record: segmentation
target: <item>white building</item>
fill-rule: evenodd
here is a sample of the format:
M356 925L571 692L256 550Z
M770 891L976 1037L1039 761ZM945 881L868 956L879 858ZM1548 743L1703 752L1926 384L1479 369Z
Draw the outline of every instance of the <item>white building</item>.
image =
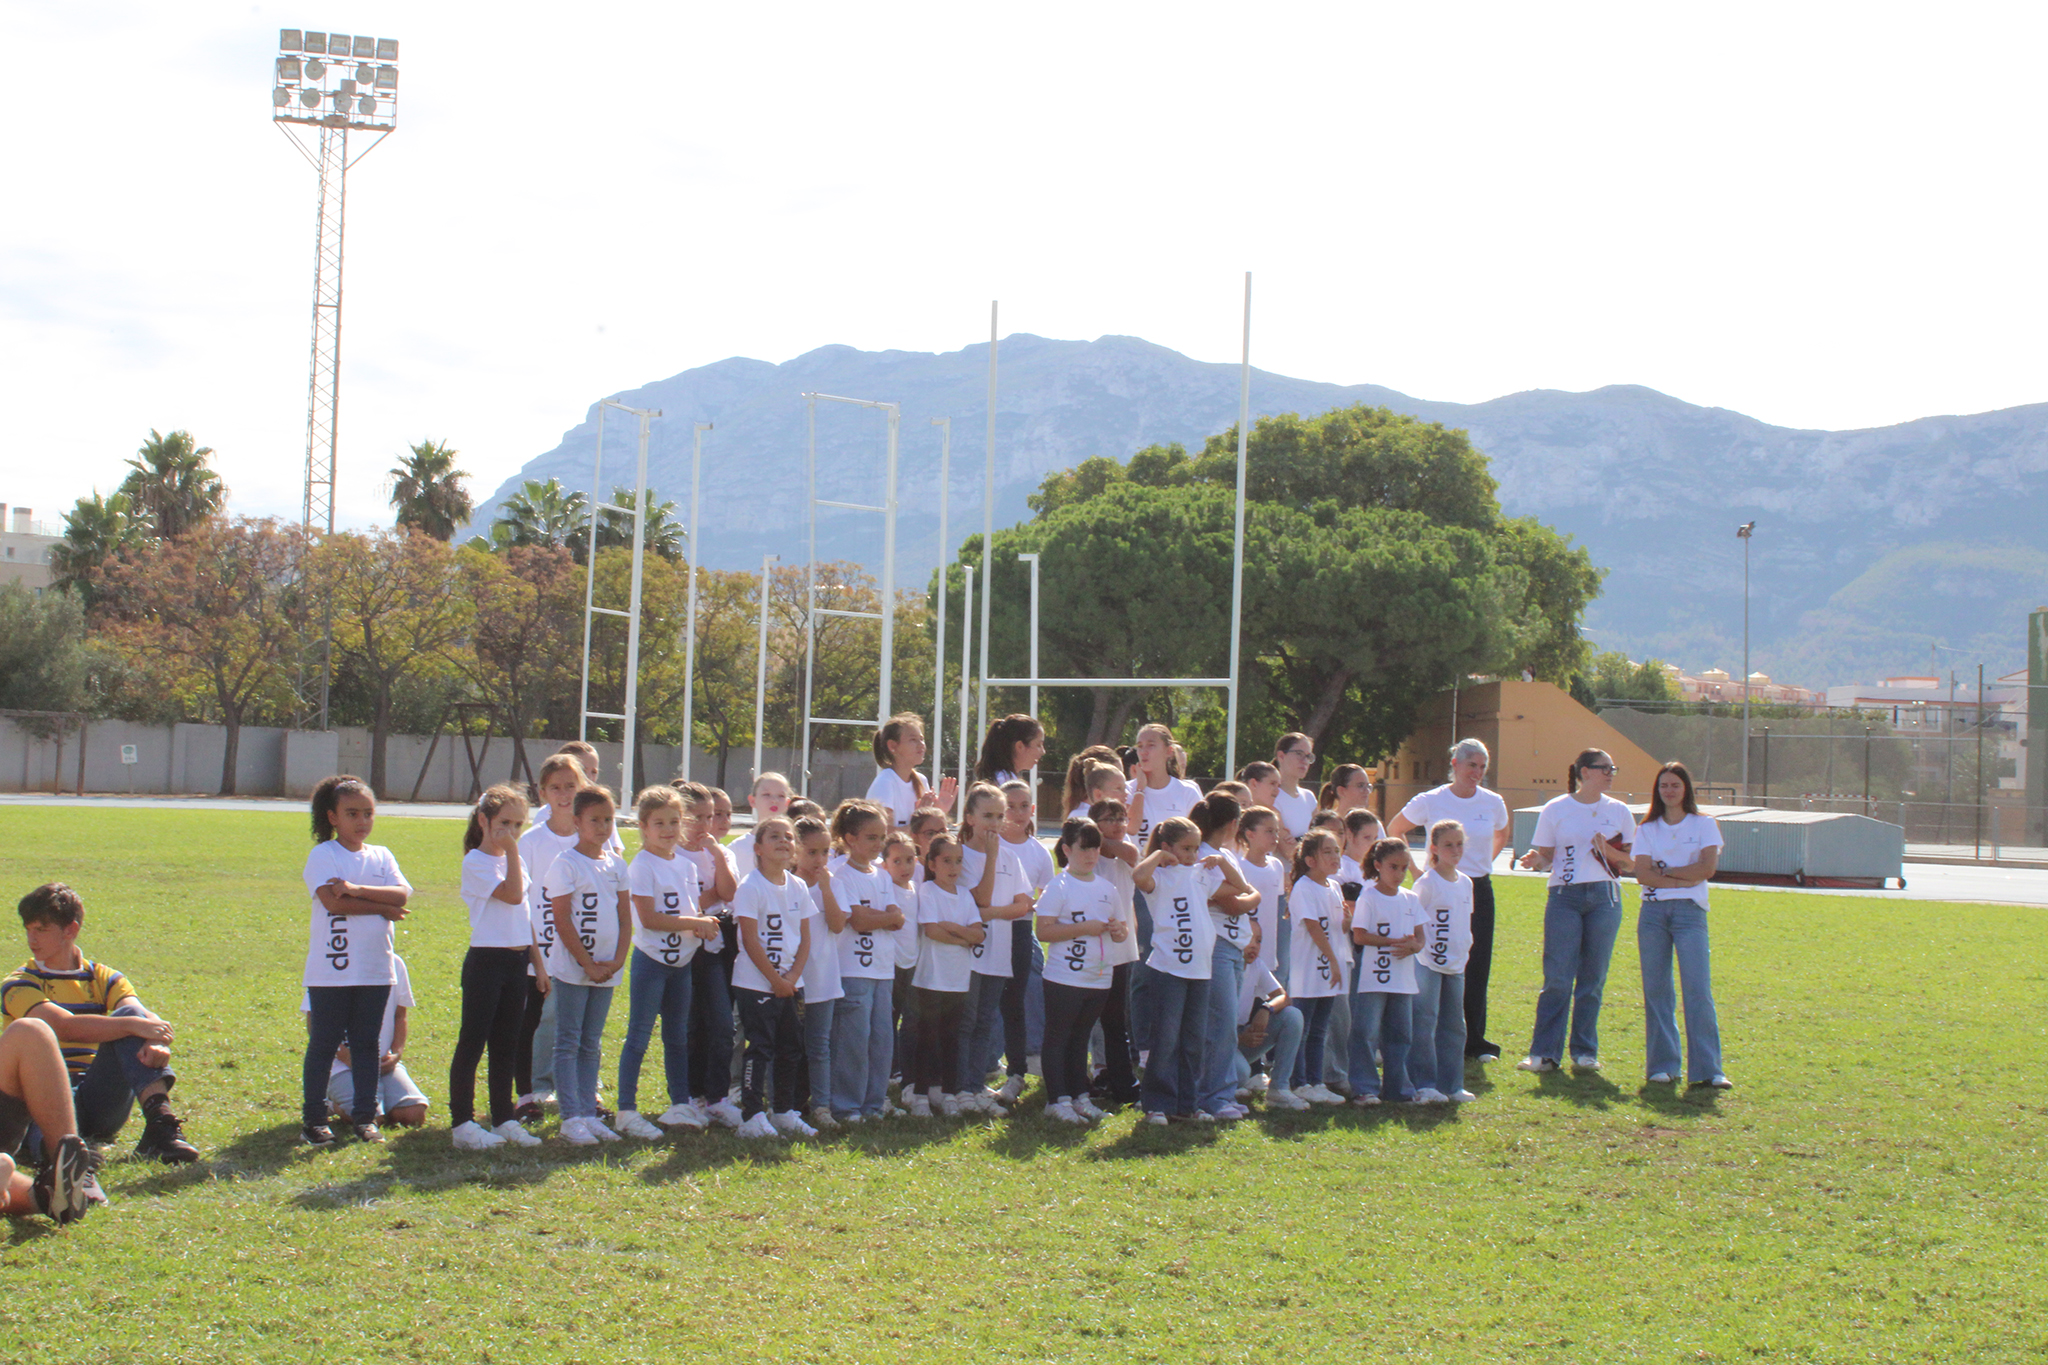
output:
M51 584L53 574L50 566L51 548L61 540L61 529L35 521L32 508L14 507L10 514L6 504L0 502L0 584L19 582L38 592Z

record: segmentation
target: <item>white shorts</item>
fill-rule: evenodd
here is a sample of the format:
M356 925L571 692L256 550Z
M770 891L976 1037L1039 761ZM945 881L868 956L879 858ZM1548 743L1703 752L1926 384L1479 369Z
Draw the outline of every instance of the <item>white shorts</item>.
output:
M427 1097L420 1092L401 1062L389 1073L379 1077L379 1114L389 1114L401 1108L428 1103ZM354 1092L353 1076L345 1070L331 1075L327 1094L331 1106L346 1116L353 1112Z

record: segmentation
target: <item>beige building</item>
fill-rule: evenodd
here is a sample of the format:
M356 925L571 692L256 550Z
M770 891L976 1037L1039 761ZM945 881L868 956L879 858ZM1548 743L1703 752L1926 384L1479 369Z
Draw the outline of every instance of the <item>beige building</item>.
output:
M0 584L19 582L38 592L51 584L50 550L62 538L59 529L36 521L32 509L23 507L10 508L0 503Z
M1555 685L1541 682L1499 681L1472 684L1455 693L1457 725L1452 724L1453 693L1445 692L1425 704L1423 724L1374 775L1383 819L1397 813L1412 795L1448 781L1448 753L1455 740L1470 737L1485 743L1493 760L1484 785L1500 793L1511 810L1543 803L1568 790L1567 769L1580 750L1602 748L1614 758L1617 771L1611 794L1626 803L1647 802L1658 761Z

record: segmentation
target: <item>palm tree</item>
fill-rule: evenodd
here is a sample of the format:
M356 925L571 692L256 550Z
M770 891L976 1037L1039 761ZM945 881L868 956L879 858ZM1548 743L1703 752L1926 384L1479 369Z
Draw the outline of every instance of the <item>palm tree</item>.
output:
M463 483L469 475L453 466L459 452L449 448L444 441L428 440L410 445L410 454L389 471L394 481L390 499L399 526L411 527L444 542L451 540L456 528L469 520L475 506Z
M686 547L686 530L678 520L678 507L673 501L659 500L655 489L649 488L645 492L646 506L643 533L645 545L648 550L671 562L680 562ZM630 548L632 540L630 515L620 513L605 513L599 521L597 539L598 548ZM633 489L616 485L611 501L615 507L630 508L633 504Z
M564 489L556 478L544 481L528 481L502 505L487 538L474 538L472 542L492 550L513 546L566 546L580 556L583 544L578 534L586 530L589 516L587 499L583 493Z
M132 516L161 538L176 539L197 523L221 514L228 491L219 476L207 463L214 452L208 447L196 447L190 432L179 430L165 436L152 429L148 440L139 448L136 457L126 462L130 470L118 491L129 498Z
M72 511L66 514L63 539L50 550L54 587L78 589L89 607L95 594L91 575L109 559L143 538L145 531L133 514L130 497L122 491L103 497L95 491L91 497L78 499Z

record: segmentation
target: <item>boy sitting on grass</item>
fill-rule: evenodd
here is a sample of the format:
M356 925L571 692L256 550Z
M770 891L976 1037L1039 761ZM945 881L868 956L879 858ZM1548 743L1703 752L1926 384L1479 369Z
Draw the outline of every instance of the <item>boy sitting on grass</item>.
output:
M200 1153L183 1135L181 1122L169 1106L169 1092L177 1079L170 1067L171 1025L145 1007L124 975L106 964L87 959L76 946L85 914L79 893L62 883L48 883L32 891L18 902L31 959L0 982L0 1014L8 1022L39 1019L55 1033L68 1068L78 1133L88 1144L114 1142L139 1101L145 1124L134 1154L172 1164L194 1162ZM42 1136L31 1128L25 1145L32 1157L39 1154Z

